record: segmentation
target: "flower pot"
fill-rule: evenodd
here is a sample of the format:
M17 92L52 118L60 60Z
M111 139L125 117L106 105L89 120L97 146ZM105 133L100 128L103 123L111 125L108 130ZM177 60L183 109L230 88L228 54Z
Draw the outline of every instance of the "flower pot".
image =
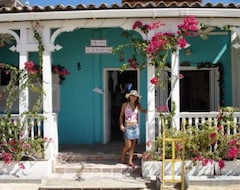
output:
M7 164L2 161L0 163L0 175L9 175L13 176L22 177L28 176L32 178L43 178L48 176L52 171L52 166L51 161L26 161L16 162L12 162L9 164ZM24 165L25 169L21 169L19 166L19 163L21 163Z
M218 162L213 163L215 164L215 174L217 175L234 176L239 176L240 174L240 160L233 160L231 161L224 161L224 166L221 170L218 163Z
M161 172L161 161L148 161L142 160L141 163L142 173L142 177L148 177L155 176L159 176Z
M214 174L214 162L209 162L205 165L207 166L202 166L202 164L201 162L197 162L194 166L191 160L187 160L183 163L185 163L185 174L189 176L213 176ZM141 164L142 170L142 175L143 177L160 176L161 172L162 162L160 161L148 161L142 160L142 166ZM182 167L182 163L181 161L177 161L176 163L175 161L175 166L174 171L175 171L174 175L179 176L181 175ZM172 167L171 162L166 162L165 165L165 175L167 176L172 175Z
M214 162L209 162L205 165L203 167L202 162L196 162L193 166L193 162L190 160L186 160L185 163L185 173L189 176L213 176L214 174Z

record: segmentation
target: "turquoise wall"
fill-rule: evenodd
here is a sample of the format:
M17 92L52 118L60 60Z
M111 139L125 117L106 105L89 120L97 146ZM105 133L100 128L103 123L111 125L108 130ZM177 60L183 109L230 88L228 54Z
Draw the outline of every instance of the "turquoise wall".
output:
M13 52L10 50L8 49L12 46L15 45L15 42L11 43L13 44L7 44L3 47L1 48L0 46L0 63L5 63L13 65L16 65L14 66L18 65L19 61L19 53L17 52Z
M119 63L119 55L105 54L85 54L85 47L90 45L90 39L107 39L107 46L115 47L123 41L127 42L125 38L121 37L122 29L79 29L69 33L64 33L59 36L56 41L56 43L64 47L61 50L53 53L53 58L52 60L53 64L60 64L66 67L71 74L67 78L61 85L61 110L59 113L59 139L61 144L80 144L103 143L103 120L104 116L103 109L103 96L92 92L93 87L103 88L103 68L119 68L122 63ZM147 83L144 79L146 76L146 71L141 71L140 74L141 81L140 82L140 91L144 97L142 103L146 108L146 87ZM145 142L145 126L144 124L145 120L144 116L141 116L142 127L141 136L142 142ZM82 70L77 70L77 62L81 63ZM125 57L131 57L131 53L128 51L125 52ZM121 135L120 130L118 135Z
M184 50L180 50L180 63L185 61L189 62L192 66L196 66L200 63L205 63L207 62L215 64L218 63L222 63L224 68L224 102L225 106L231 106L232 104L232 78L231 53L230 51L231 47L230 36L224 36L218 35L220 36L209 35L207 40L203 40L199 37L192 37L188 39L189 44L191 44L190 48L192 52L192 54L188 56L185 55Z

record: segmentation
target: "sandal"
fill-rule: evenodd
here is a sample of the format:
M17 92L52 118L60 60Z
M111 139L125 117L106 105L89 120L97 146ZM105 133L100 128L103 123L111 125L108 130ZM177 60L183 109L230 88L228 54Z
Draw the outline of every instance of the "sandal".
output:
M137 167L132 163L130 163L127 165L133 168L133 169Z

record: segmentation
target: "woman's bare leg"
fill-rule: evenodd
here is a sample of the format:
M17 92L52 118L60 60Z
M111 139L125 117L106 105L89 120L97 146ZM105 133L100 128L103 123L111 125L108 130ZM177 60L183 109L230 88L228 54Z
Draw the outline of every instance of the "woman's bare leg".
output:
M128 164L132 165L133 163L133 158L135 147L137 140L135 139L133 140L131 140L131 146L129 152L129 159Z
M125 156L128 151L129 151L132 146L132 144L131 140L127 139L124 139L125 143L124 147L123 148L121 158L121 162L124 163L125 161Z

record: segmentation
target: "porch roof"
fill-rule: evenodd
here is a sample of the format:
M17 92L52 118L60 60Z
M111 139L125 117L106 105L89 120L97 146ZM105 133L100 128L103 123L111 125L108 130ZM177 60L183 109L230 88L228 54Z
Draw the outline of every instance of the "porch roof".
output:
M180 2L176 1L166 1L168 2L160 1L156 2L152 1L147 2L135 1L134 3L125 1L121 4L114 3L114 4L109 5L105 3L99 4L101 5L89 4L87 5L83 4L79 4L75 6L71 5L63 6L65 5L59 4L55 6L48 5L43 7L38 5L30 6L26 5L22 6L4 6L0 8L0 13L9 13L30 12L45 12L66 11L87 10L95 10L116 9L126 9L159 8L163 8L161 9L170 8L198 8L231 9L240 9L240 3L235 4L233 3L226 3L228 4L219 3L215 4L211 3L205 3L205 4L197 1L193 2L189 2L188 0Z
M31 7L27 5L20 7L0 7L0 22L24 21L39 20L81 19L98 19L133 18L144 18L179 17L183 17L187 15L193 15L197 17L214 18L239 18L240 12L240 3L238 4L231 3L227 4L219 3L215 4L209 3L204 4L198 2L190 3L186 1L182 2L165 2L161 1L157 3L153 2L144 3L140 2L132 3L125 2L120 5L116 4L109 5L104 3L98 6L94 4L84 5L85 4L80 4L76 6L69 5L67 6L62 5L50 6L46 6L44 7L35 5Z

